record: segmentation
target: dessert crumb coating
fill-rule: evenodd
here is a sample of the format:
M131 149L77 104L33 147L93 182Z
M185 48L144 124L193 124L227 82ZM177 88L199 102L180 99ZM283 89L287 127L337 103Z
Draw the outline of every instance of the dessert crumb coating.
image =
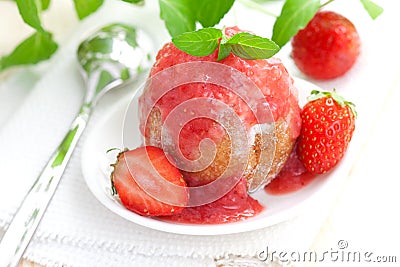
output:
M284 165L292 150L300 131L301 123L297 90L293 84L293 80L280 60L276 58L257 60L246 60L232 54L217 63L233 68L243 74L256 85L262 93L262 99L256 100L264 103L258 107L257 114L265 112L265 116L271 119L267 122L260 122L254 110L245 99L236 93L235 89L229 88L216 84L204 82L195 82L182 84L168 91L160 97L152 84L146 88L139 100L141 131L145 138L145 144L159 147L168 150L179 150L182 156L189 160L195 161L205 155L213 156L207 166L198 170L182 170L183 176L189 186L198 186L209 183L222 176L244 176L248 182L248 190L253 191L263 185L267 184L277 175ZM210 105L209 112L214 114L208 118L203 116L190 120L176 130L177 142L171 144L167 131L163 131L163 127L169 115L173 114L182 103L199 99L210 99ZM201 57L192 56L181 51L171 43L167 43L159 52L150 74L150 78L162 71L179 64L190 62L217 62L218 50L209 56ZM240 120L240 126L236 122L229 126L218 123L213 117L218 113L226 118L231 116L222 109L213 109L213 100L226 104L227 108L232 110ZM195 113L204 108L208 104L203 101L198 105L189 106L182 111ZM226 29L227 35L241 31L235 27ZM228 81L231 77L227 75L221 78ZM185 73L178 73L175 75L185 75ZM207 139L213 142L202 142ZM240 129L245 129L245 135ZM196 68L191 71L196 72Z

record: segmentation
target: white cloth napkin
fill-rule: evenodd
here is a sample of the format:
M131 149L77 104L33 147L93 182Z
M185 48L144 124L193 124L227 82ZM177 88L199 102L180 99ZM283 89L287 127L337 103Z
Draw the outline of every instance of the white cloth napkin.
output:
M285 222L266 228L250 232L218 236L201 236L179 235L149 229L125 220L111 212L100 204L87 188L81 173L81 148L90 129L109 111L108 107L129 93L129 89L124 89L109 94L98 104L87 129L74 153L53 199L25 255L28 259L49 266L214 266L218 264L248 266L261 266L265 263L254 258L267 247L277 250L296 251L304 251L308 250L329 210L333 197L338 188L332 188L331 192L299 215ZM120 21L135 24L152 33L158 45L168 39L162 22L158 20L158 12L155 4L149 0L146 7L133 7L120 1L108 1L98 13L81 23L69 40L50 62L43 77L35 83L29 94L13 109L8 108L6 117L0 130L0 162L2 191L0 195L0 234L6 228L21 200L45 164L51 154L62 139L78 110L83 96L84 86L79 74L75 57L75 52L78 44L89 32L108 22ZM364 53L353 70L343 78L332 82L319 84L328 89L334 86L344 92L356 96L353 87L373 87L375 80L367 74L378 69L367 64L376 59L365 56L375 48L375 43L364 46ZM26 78L35 77L34 68L17 73L0 88L0 98L4 101L2 97L15 87L23 91L27 84L19 82ZM368 115L374 115L368 109L371 100L358 98L359 109L361 130L368 130ZM346 160L351 161L356 156L363 139L360 130L358 136ZM281 51L291 70L287 51ZM344 166L343 174L347 173L351 166L350 162ZM378 97L374 100L379 102L382 98Z

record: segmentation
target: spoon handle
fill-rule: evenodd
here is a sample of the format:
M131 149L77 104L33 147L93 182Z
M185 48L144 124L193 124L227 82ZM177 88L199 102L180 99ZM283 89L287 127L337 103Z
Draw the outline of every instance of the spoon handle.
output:
M66 135L61 143L53 154L44 168L25 197L14 216L0 244L0 266L12 267L17 266L24 252L37 228L54 193L75 147L88 121L91 110L90 105L83 105L80 112L73 122L69 131Z

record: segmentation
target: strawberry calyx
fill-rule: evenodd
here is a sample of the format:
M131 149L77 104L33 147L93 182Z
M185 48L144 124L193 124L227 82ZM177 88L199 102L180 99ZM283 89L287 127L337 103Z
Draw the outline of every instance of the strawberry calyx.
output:
M335 101L342 107L348 106L354 115L356 117L357 117L357 113L355 108L355 104L352 102L345 100L345 98L340 95L337 92L336 94L336 90L334 87L333 91L324 91L312 90L310 95L307 99L309 103L310 102L321 98L330 97Z

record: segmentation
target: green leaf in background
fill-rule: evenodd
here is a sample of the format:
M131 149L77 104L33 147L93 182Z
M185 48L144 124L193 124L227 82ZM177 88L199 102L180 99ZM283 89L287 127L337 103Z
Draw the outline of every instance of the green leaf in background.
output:
M172 42L181 50L191 55L196 56L206 56L214 52L218 46L218 42L222 35L222 31L214 28L205 28L197 31L189 32L184 33L173 38L172 37Z
M368 13L372 19L376 19L383 11L383 8L375 3L369 0L360 0L363 5L365 9Z
M283 47L300 29L304 28L317 12L320 6L320 0L286 0L282 8L280 16L276 20L273 27L273 31L272 40L281 47Z
M32 27L38 31L42 32L46 32L45 31L42 26L41 23L39 15L39 8L38 8L36 0L18 0L16 1L18 8L19 12L24 22Z
M190 8L189 3L190 0L159 0L160 16L161 19L164 20L166 27L171 36L174 37L179 35L185 32L190 32L196 30L195 20L194 16Z
M251 0L254 2L260 3L273 2L282 1L280 0Z
M145 3L145 0L122 0L122 1L133 4L142 5Z
M235 0L192 0L190 3L192 11L196 19L200 22L203 27L211 27L217 24L231 8Z
M50 5L50 0L41 0L40 3L41 3L41 7L38 9L41 11L43 11L48 9Z
M236 55L242 58L247 59L262 59L269 58L276 54L281 48L274 42L268 39L245 32L243 32L234 35L228 40L226 44L231 46L232 52Z
M50 33L44 32L36 32L21 43L17 46L11 54L5 56L0 59L0 71L13 66L28 64L35 64L43 60L49 59L52 54L57 50L58 45L54 42Z
M104 0L74 0L74 3L77 15L80 20L95 12L99 7L103 4Z

